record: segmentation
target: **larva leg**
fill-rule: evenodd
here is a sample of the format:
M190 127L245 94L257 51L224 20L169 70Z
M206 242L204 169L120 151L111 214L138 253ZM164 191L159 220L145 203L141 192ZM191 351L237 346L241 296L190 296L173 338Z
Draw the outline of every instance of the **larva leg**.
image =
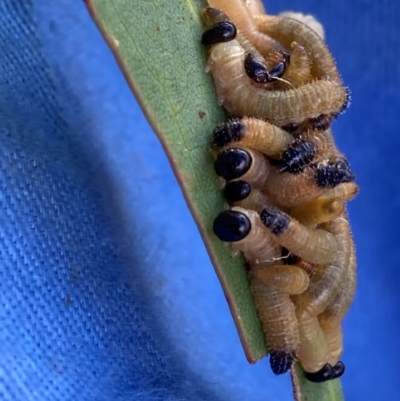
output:
M251 14L249 10L244 3L243 0L208 0L209 6L223 11L236 26L240 33L250 41L262 54L266 55L277 50L284 50L284 47L280 43L269 36L257 30Z
M290 214L293 218L297 220L301 223L307 226L324 223L332 220L342 214L344 210L345 206L344 201L338 198L334 198L328 197L323 196L318 198L313 201L297 206L291 209Z
M336 162L319 163L315 166L306 168L303 173L296 175L288 173L280 174L272 169L271 170L264 190L274 202L287 207L293 207L313 200L321 196L325 195L326 191L344 182L352 182L355 178L353 174L349 171L348 166L345 162L340 160Z
M314 78L318 79L341 80L334 60L323 39L311 28L298 20L282 16L273 16L259 15L254 17L257 28L262 32L274 38L285 46L289 46L294 40L304 47L311 58L311 73Z
M234 148L227 148L219 153L215 161L214 166L216 174L226 180L234 180L239 178L249 183L253 188L263 188L268 177L268 173L270 169L269 162L262 153L250 149Z
M279 209L274 207L269 207L264 209L260 213L260 218L265 227L267 227L278 243L286 248L294 254L307 261L318 264L331 262L333 260L337 250L337 242L333 235L324 230L316 229L311 229L301 224Z
M277 256L274 255L281 255L281 248L262 224L258 214L254 211L244 209L236 207L229 210L223 211L218 215L214 221L213 230L217 237L222 241L232 243L232 249L243 252L247 261L251 263L257 263L271 261Z
M319 324L317 317L311 317L304 314L297 314L300 341L300 345L297 354L298 359L306 372L312 373L320 371L327 363L329 355L329 349L327 339Z
M291 265L279 265L275 266L269 266L262 268L261 266L257 268L257 275L265 284L278 289L288 294L299 294L305 291L309 284L309 278L306 272L297 266Z
M228 122L220 124L214 129L212 143L220 147L223 147L232 143L245 146L259 151L269 156L279 155L293 140L292 136L280 128L258 119L250 118L244 118L240 120L235 119Z
M309 316L318 316L325 310L337 293L339 287L345 277L349 262L352 249L352 244L350 240L350 230L346 212L343 215L329 222L320 226L331 233L336 240L338 247L332 262L326 265L319 265L314 273L310 278L310 284L307 290L301 294L292 298L296 305L297 310L303 314Z
M236 117L251 116L267 120L271 123L278 126L285 126L289 124L298 124L305 120L325 115L338 114L346 108L348 100L348 91L338 82L334 81L320 80L303 85L298 88L285 91L268 91L251 85L248 77L243 67L245 56L244 48L235 39L229 42L217 44L212 47L206 71L212 71L220 104L224 106L230 115Z

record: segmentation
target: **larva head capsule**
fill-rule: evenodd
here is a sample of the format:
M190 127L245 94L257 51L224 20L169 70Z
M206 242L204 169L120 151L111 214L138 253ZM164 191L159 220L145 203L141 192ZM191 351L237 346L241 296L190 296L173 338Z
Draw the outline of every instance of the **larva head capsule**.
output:
M228 42L236 38L237 32L235 25L230 22L226 21L222 21L215 24L203 32L201 43L207 46L211 46L220 43Z
M248 77L255 82L261 84L274 82L278 78L282 77L285 72L289 57L285 55L283 61L279 61L272 69L268 71L266 67L259 61L257 60L255 56L249 53L245 57L244 64L244 68Z
M252 158L248 152L242 149L238 148L230 148L224 150L218 155L214 165L215 171L217 175L227 180L231 180L236 179L244 175L248 171L251 166L252 162Z
M341 377L345 371L345 366L343 362L339 361L332 369L332 374L330 379L335 379Z
M234 202L238 202L242 200L247 198L249 196L251 192L251 188L250 184L243 180L237 180L229 182L226 186L224 192L225 198L229 201Z
M218 215L214 221L213 228L214 233L221 241L228 242L237 242L245 238L249 233L251 229L251 224L249 219L244 214L237 211L231 210L227 210L222 212Z
M332 377L333 369L331 365L327 364L322 368L322 369L316 372L305 372L305 375L308 380L312 382L319 383L327 381L331 379Z
M317 150L315 145L312 141L306 140L298 139L294 141L284 150L278 163L278 170L280 173L287 172L285 171L295 174L301 173L304 169L313 159Z

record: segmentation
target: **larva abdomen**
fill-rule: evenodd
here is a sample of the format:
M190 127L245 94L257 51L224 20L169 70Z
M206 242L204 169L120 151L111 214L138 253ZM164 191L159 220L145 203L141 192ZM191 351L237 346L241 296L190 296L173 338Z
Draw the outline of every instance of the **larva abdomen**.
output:
M279 209L275 207L269 207L264 209L260 213L260 218L265 227L267 227L278 243L286 248L294 254L307 261L318 264L331 262L334 258L337 250L337 242L334 236L325 230L317 229L311 229L301 224Z
M299 294L305 291L309 284L309 278L306 272L297 266L293 265L276 265L278 266L257 267L257 276L267 285L278 289L288 294Z
M310 284L307 290L302 294L293 297L297 309L308 316L316 316L322 313L330 303L335 295L340 284L345 276L349 262L351 253L350 230L345 211L342 216L320 226L332 234L336 240L338 247L334 255L332 262L326 265L319 265L310 279Z
M319 80L303 85L298 88L285 91L268 91L251 85L243 67L245 55L244 51L237 40L226 43L218 44L213 47L210 54L207 70L212 71L218 95L219 103L225 107L230 115L237 117L250 116L267 120L272 124L279 126L300 123L306 119L315 118L323 114L338 114L346 107L348 100L348 91L339 81Z
M283 130L264 121L252 118L244 118L240 120L232 120L226 123L219 124L214 130L213 135L213 143L219 147L223 147L231 144L240 145L257 150L269 156L273 156L278 154L293 141L293 137Z
M311 317L304 314L296 313L298 321L298 325L300 344L297 354L299 360L304 370L311 373L321 370L327 362L329 355L329 349L327 339L319 324L317 317Z

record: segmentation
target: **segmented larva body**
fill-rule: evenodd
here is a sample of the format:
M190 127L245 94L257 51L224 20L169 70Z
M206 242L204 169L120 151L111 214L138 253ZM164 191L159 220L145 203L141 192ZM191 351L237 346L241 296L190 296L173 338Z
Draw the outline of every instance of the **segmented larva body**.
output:
M346 108L348 100L348 92L339 81L322 80L314 81L296 88L285 91L268 91L251 85L248 77L243 68L245 57L245 51L238 41L234 40L228 42L216 44L211 50L206 71L210 71L213 75L217 91L219 104L224 106L230 115L236 117L251 116L267 120L274 125L283 126L290 124L297 124L307 119L316 118L322 114L338 114Z

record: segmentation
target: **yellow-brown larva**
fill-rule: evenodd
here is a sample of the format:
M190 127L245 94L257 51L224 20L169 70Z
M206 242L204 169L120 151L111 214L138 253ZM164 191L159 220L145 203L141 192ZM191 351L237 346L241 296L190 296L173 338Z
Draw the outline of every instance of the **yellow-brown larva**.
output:
M332 234L336 241L337 245L337 249L331 262L324 265L318 265L315 272L310 279L310 284L307 290L300 295L293 297L297 310L298 317L302 314L306 316L317 316L323 313L337 293L338 289L346 275L352 250L351 233L345 211L341 216L320 226Z
M262 188L265 184L268 177L268 173L270 169L268 160L266 158L261 152L247 148L227 147L218 154L214 164L216 174L226 180L234 180L240 178L240 179L250 183L255 188Z
M321 327L326 337L328 344L329 354L327 362L332 366L335 366L338 362L342 354L343 350L343 337L342 328L340 324L334 325L327 327Z
M213 136L213 143L220 147L231 145L248 147L259 151L268 156L275 156L280 154L293 140L293 136L280 128L265 121L253 118L246 117L240 120L236 119L229 122L220 124L214 129Z
M280 245L286 248L295 255L309 262L317 264L329 263L334 259L337 251L337 242L334 236L325 230L319 229L311 229L301 224L279 209L275 207L269 207L264 209L260 213L260 218L263 224L269 231Z
M258 15L253 17L258 30L274 38L285 46L289 46L294 40L304 47L311 58L311 73L314 78L319 79L340 80L340 76L338 72L336 64L332 55L323 39L315 31L305 24L295 19L282 16Z
M284 47L277 41L257 30L250 11L242 0L207 0L210 7L223 11L235 25L240 33L242 35L248 39L252 45L256 48L265 56L278 50L284 50Z
M228 200L234 201L234 206L240 207L246 209L257 211L261 211L264 208L268 206L273 206L275 205L272 201L266 194L259 190L255 188L250 188L250 190L246 197L238 200L237 198L233 199L226 196L226 192L225 190L225 195ZM243 181L239 182L237 181L232 181L227 184L226 190L237 184L238 186L243 185Z
M267 120L274 125L281 126L300 123L307 119L316 118L322 115L338 114L346 107L348 100L348 92L339 81L319 80L303 85L298 88L285 91L268 91L251 85L248 77L244 69L245 51L238 41L232 39L231 41L214 45L211 49L206 71L211 71L213 75L218 97L219 104L223 105L231 116L237 117L250 116Z
M324 223L332 220L342 214L345 208L344 201L339 198L335 198L323 196L304 204L299 205L295 207L290 210L290 215L301 223L307 226Z

